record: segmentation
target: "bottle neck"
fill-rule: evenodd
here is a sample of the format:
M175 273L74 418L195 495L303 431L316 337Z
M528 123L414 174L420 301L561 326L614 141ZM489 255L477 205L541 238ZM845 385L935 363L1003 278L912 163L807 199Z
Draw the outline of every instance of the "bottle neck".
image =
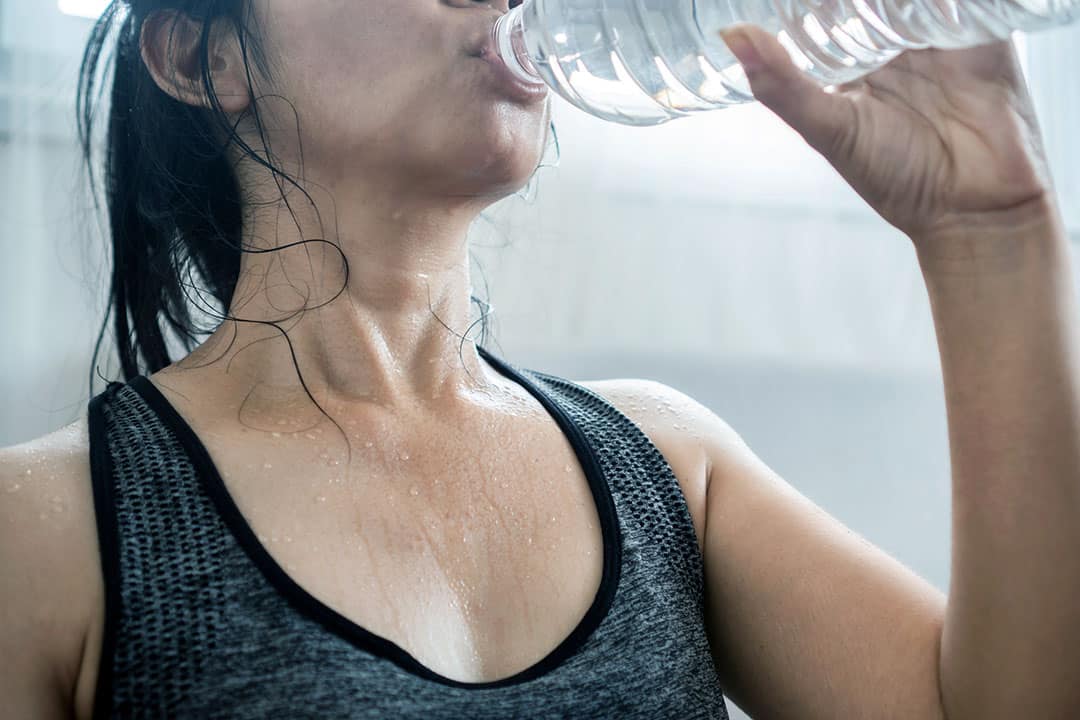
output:
M499 57L515 76L526 82L539 83L543 81L530 57L525 40L525 31L523 19L524 9L532 5L531 0L527 1L499 17L493 28L493 44Z

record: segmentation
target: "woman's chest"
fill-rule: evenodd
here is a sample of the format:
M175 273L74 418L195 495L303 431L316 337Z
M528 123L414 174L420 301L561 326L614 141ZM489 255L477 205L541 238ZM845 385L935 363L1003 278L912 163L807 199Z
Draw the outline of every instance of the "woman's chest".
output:
M604 543L594 492L572 448L559 436L548 438L541 435L481 451L456 452L437 443L414 443L407 449L355 455L350 465L300 453L273 455L264 451L256 455L219 448L215 456L225 488L257 540L275 562L304 591L351 622L399 646L426 667L452 679L475 682L504 678L532 665L552 651L577 626L596 597L601 579Z

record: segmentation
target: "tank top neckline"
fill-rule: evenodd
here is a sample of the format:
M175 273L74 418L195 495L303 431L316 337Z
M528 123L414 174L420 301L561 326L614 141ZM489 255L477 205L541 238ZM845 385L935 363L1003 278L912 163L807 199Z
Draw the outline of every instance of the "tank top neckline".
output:
M579 425L535 382L477 344L478 353L502 374L520 384L538 400L553 417L572 446L587 479L599 518L603 543L603 562L602 577L592 603L575 628L556 647L534 664L512 675L496 680L477 682L460 681L443 675L425 666L403 648L392 641L376 634L347 618L312 595L295 581L266 550L230 495L207 449L193 429L155 385L144 375L135 376L128 382L176 437L194 468L199 482L225 524L256 567L278 592L301 613L357 647L391 661L405 671L431 681L462 689L487 689L521 684L547 675L579 650L599 626L610 610L619 581L622 561L622 536L611 491L596 454Z

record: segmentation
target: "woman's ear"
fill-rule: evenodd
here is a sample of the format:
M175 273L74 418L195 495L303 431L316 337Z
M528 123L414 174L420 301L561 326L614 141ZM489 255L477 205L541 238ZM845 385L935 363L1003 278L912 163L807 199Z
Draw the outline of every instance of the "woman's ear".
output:
M160 89L175 99L189 105L210 108L211 104L202 82L199 52L203 23L175 10L159 10L149 15L144 21L140 30L140 54L151 76ZM213 88L224 111L228 113L236 113L247 109L251 100L248 78L241 50L234 33L229 33L219 26L213 26L208 41L209 70Z

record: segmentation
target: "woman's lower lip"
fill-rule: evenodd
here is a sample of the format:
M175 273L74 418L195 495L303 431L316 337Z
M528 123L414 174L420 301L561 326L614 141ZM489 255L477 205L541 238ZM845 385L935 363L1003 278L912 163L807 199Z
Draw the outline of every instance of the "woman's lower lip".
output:
M515 98L524 102L535 102L547 96L549 89L545 83L529 84L516 77L496 55L485 52L475 57L490 65L498 78L501 88L508 94Z

